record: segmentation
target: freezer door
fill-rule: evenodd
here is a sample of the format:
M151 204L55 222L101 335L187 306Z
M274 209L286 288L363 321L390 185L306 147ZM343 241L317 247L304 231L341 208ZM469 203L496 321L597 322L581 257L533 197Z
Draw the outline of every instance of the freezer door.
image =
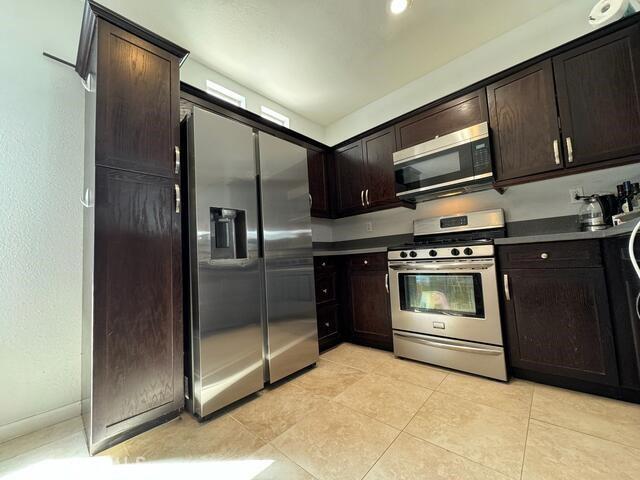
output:
M318 348L309 197L306 149L264 133L259 132L259 147L265 279L265 316L267 380L273 382L316 362L318 358Z
M261 317L261 261L259 257L257 175L254 132L251 128L204 110L195 107L189 124L190 148L189 157L190 209L191 301L192 378L193 398L191 403L194 413L203 417L262 388L264 383Z

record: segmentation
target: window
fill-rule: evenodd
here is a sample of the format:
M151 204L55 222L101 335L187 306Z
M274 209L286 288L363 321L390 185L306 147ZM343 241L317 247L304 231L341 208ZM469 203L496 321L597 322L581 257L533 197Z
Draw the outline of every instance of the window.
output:
M288 117L277 112L265 106L261 106L261 115L262 117L279 125L289 128L290 121Z
M237 106L242 108L246 108L246 102L245 97L229 89L210 80L206 80L206 89L207 93L230 103Z

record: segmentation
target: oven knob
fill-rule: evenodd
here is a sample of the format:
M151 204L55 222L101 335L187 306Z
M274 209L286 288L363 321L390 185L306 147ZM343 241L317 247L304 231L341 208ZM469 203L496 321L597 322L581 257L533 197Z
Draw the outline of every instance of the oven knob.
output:
M400 254L401 259L402 258L406 258L407 257L407 253L404 251L403 250Z
M460 253L458 249L454 248L451 251L451 255L456 256L458 256Z
M466 255L471 255L473 254L473 250L472 249L467 247L467 248L464 249L463 253Z
M409 255L413 258L417 257L417 252L413 251L411 251Z
M432 257L433 257L437 256L437 251L432 249L432 250L429 251L429 255Z

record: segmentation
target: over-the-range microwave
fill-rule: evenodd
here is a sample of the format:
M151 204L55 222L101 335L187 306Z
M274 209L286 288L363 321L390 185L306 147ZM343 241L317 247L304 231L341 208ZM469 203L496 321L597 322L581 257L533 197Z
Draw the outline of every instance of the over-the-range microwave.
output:
M419 201L492 188L493 176L488 124L484 122L393 153L396 184L396 195L400 200Z

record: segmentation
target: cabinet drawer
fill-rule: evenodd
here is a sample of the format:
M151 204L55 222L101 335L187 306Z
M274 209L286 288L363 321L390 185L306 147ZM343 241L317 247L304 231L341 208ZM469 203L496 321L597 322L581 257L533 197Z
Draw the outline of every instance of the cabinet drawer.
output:
M387 270L387 255L385 251L380 253L350 255L347 262L350 269L364 269Z
M335 257L329 256L315 256L314 259L314 269L316 274L320 274L324 272L334 271L337 263Z
M318 307L317 312L318 334L319 339L325 338L338 332L338 317L339 307L336 305L328 305L330 306Z
M580 240L576 241L556 242L499 246L498 252L501 268L516 268L520 269L535 268L564 268L601 266L602 262L599 244L598 240Z
M316 275L315 285L316 289L316 303L321 303L335 301L336 295L336 291L335 284L336 278L335 274L320 274Z

